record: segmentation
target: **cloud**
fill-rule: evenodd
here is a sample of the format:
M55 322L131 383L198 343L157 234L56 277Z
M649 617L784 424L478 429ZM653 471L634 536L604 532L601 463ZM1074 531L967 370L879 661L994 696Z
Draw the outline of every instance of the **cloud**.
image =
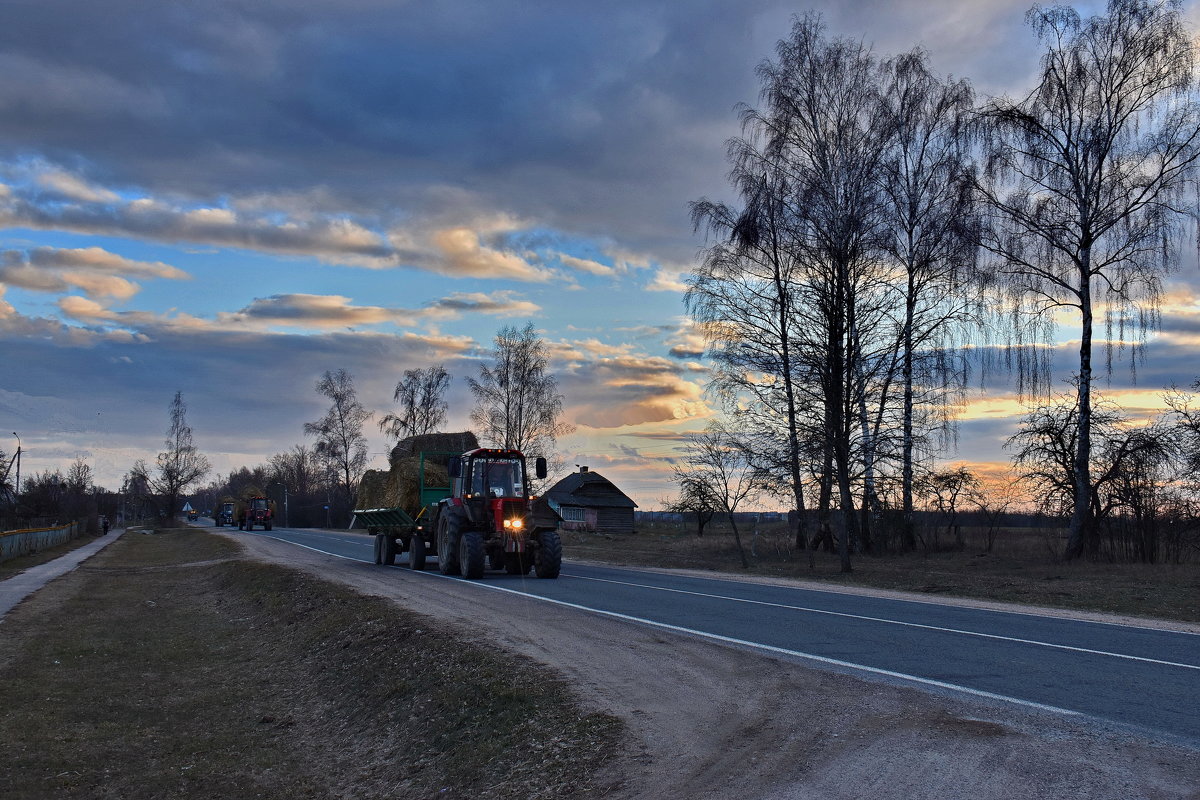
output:
M248 306L237 312L218 314L219 325L284 325L298 327L332 328L393 323L399 325L409 325L419 321L455 319L467 313L501 316L530 316L540 311L540 307L531 302L518 299L512 291L499 291L490 295L483 293L456 293L435 301L420 309L390 308L375 306L355 306L349 297L334 295L288 294L257 298Z
M646 286L646 291L684 293L689 289L683 278L691 271L688 267L662 267L655 272L653 278Z
M74 290L81 290L90 298L112 298L126 300L140 291L140 285L122 276L161 278L178 280L190 278L186 272L161 262L144 262L127 259L98 247L71 249L39 247L28 250L14 250L0 251L0 283L32 291L50 293L63 293Z
M562 386L569 408L569 413L575 424L592 429L617 429L667 421L684 422L707 418L715 413L704 400L704 389L692 370L666 358L628 354L581 358L571 363L562 380ZM586 343L575 351L586 355L589 348Z
M430 238L443 257L434 271L470 277L503 278L525 281L546 281L551 276L547 271L537 268L517 255L496 250L483 245L477 233L467 228L461 227L435 231Z
M423 318L458 318L463 312L487 314L504 317L531 317L541 313L541 307L530 301L518 299L514 292L505 290L490 294L480 293L455 293L430 303L415 314Z
M558 253L557 257L564 265L576 270L599 276L608 277L615 275L616 271L614 268L589 259L578 258L565 253Z
M92 185L80 177L62 170L51 168L36 175L36 183L43 190L49 192L51 196L67 200L91 203L113 203L120 199L118 194L106 189Z
M407 267L431 271L449 276L547 282L554 274L482 239L498 239L507 224L517 224L508 217L493 215L472 219L470 224L447 224L445 219L411 219L384 232L341 213L305 211L290 216L282 209L264 208L262 196L249 203L234 202L224 206L189 206L150 196L126 198L88 184L84 179L56 167L42 165L32 173L32 184L11 186L0 198L0 225L137 238L170 243L185 242L222 247L231 247L287 256L308 256L330 264L380 269ZM48 182L71 189L44 196L34 188Z
M349 298L335 295L285 294L256 299L248 306L233 314L220 314L219 321L223 323L257 323L319 328L370 325L397 320L401 310L371 306L353 306Z

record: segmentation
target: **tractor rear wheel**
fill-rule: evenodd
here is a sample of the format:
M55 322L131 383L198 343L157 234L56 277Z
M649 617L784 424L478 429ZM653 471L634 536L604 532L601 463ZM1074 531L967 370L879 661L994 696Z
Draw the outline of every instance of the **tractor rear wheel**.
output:
M484 573L485 560L482 534L476 531L467 531L460 536L460 544L458 552L460 569L463 576L469 579L480 579Z
M459 575L459 561L457 557L459 542L459 534L461 522L455 514L448 514L438 521L437 534L437 543L439 570L443 575Z
M548 530L539 534L539 545L535 553L534 564L537 577L550 579L557 578L560 574L562 553L561 539L556 531Z
M426 563L426 546L423 534L415 532L410 540L409 551L409 568L420 571L425 569Z

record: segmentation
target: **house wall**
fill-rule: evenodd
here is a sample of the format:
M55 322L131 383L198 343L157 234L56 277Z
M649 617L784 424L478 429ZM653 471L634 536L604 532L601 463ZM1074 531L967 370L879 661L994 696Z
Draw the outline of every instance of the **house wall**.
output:
M562 530L570 530L609 533L632 533L634 528L633 521L633 509L610 508L606 507L600 508L581 507L583 520L576 520L566 519L567 514L563 515L564 519L561 525ZM564 504L560 512L569 508L581 508L568 506Z

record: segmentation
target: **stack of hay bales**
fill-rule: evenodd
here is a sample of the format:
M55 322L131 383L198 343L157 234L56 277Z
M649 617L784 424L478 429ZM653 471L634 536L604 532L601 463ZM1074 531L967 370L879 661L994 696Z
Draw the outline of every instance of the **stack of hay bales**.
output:
M409 457L413 457L422 452L451 454L458 455L479 448L479 443L475 435L469 431L455 433L435 433L408 437L399 441L391 453L391 463L395 464L397 460Z
M393 508L399 505L399 497L392 492L388 480L390 472L378 470L369 470L364 473L359 483L356 504L357 508L361 510L384 508Z
M420 494L420 453L438 454L427 458L424 464L424 483L426 487L450 487L450 481L446 464L446 458L479 448L478 440L470 431L459 433L438 433L409 437L400 441L391 451L389 471L370 470L365 473L360 483L356 505L360 510L399 507L414 518L421 511Z

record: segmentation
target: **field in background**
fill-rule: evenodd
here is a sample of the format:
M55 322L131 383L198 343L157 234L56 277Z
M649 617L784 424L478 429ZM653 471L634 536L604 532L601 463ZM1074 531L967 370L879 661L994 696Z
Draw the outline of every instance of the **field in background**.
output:
M1054 529L1017 528L997 530L991 554L986 551L986 530L963 527L964 549L879 555L854 554L852 574L841 574L838 555L818 552L811 570L807 551L798 551L783 524L739 527L751 568L744 571L729 527L713 521L698 538L694 528L672 523L641 523L636 534L620 536L572 532L564 534L564 552L567 558L602 561L621 565L694 569L821 581L834 585L862 586L1169 619L1200 623L1200 564L1166 565L1096 563L1088 561L1062 562L1053 555L1061 551L1061 532ZM955 537L944 530L938 534L939 546L953 546Z

